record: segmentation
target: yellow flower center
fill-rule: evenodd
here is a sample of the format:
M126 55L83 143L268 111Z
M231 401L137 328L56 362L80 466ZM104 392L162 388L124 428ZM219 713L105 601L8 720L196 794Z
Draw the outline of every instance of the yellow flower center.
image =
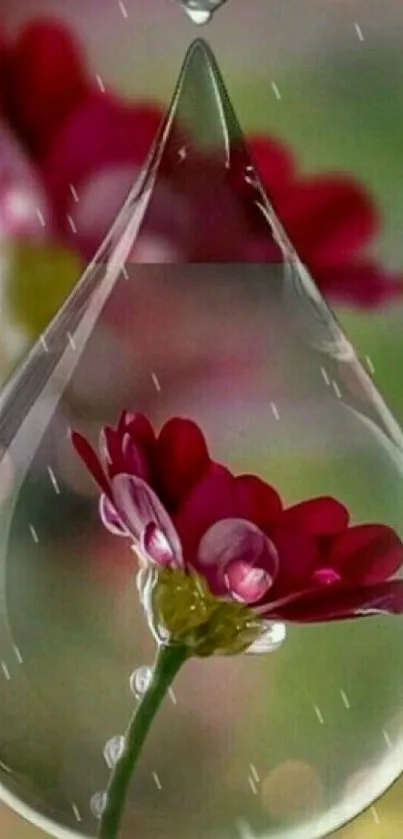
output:
M214 654L229 655L244 652L262 633L262 623L249 608L239 603L220 600L212 595L205 580L194 572L187 574L180 570L158 569L154 567L142 568L138 575L138 586L142 602L151 628L158 640L164 643L180 643L189 647L195 656L206 657Z

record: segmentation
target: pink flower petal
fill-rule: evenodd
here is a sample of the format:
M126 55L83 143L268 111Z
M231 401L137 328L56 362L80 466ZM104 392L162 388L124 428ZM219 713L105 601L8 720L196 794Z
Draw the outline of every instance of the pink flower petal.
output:
M337 538L333 543L327 558L327 564L340 574L348 583L365 585L382 582L396 573L403 564L403 545L397 534L388 526L373 524L352 526Z
M275 579L278 569L278 557L274 546L263 532L250 522L239 519L225 519L219 521L210 528L201 539L195 564L197 570L206 577L214 593L221 594L225 590L237 599L247 602L255 602L265 595Z
M77 453L84 463L96 482L105 494L109 497L111 496L111 489L100 462L97 455L88 442L82 435L74 431L71 434L71 441Z
M125 527L112 502L106 495L102 494L99 501L99 509L101 520L104 525L113 535L124 536L128 536L130 535L126 527Z
M162 567L169 567L177 565L176 560L172 546L161 529L153 522L147 525L144 531L142 539L142 552L158 565Z
M174 504L180 502L197 481L201 479L210 461L206 441L201 431L195 422L185 419L173 418L164 425L159 435L156 446L155 456L162 492L169 502Z
M304 501L293 506L284 511L282 519L282 523L289 528L295 527L300 528L313 536L331 536L340 532L347 528L349 519L349 514L347 508L336 500L330 497L319 497Z
M118 514L130 533L137 547L144 549L148 546L155 547L156 539L164 538L170 547L173 559L173 563L177 566L183 566L182 550L180 540L171 519L154 492L142 479L131 475L120 475L114 477L111 482L113 500ZM157 561L156 554L148 554L150 559ZM150 525L154 526L156 530L150 529Z

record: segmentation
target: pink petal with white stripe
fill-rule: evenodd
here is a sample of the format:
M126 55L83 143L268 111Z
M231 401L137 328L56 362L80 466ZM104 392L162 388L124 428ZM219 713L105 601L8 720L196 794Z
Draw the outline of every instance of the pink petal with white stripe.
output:
M114 477L111 481L112 493L117 512L136 544L147 556L150 560L157 563L161 561L161 546L164 541L165 547L162 552L165 558L162 564L166 564L167 552L171 557L170 564L179 567L183 566L182 548L179 537L170 517L156 495L142 479L132 475L121 474Z

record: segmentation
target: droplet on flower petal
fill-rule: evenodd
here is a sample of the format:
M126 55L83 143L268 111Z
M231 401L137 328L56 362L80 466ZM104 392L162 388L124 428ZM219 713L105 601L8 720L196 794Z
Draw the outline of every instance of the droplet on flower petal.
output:
M134 696L139 700L144 695L151 683L152 677L152 669L148 666L143 666L136 669L132 674L130 678L130 689Z
M125 741L124 737L120 736L115 736L109 740L106 744L104 748L104 757L107 765L109 769L113 769L118 761L119 761L123 753L125 745Z
M240 560L235 560L228 565L224 573L225 581L228 591L235 599L246 604L253 604L260 600L268 591L272 584L273 580L269 573L262 569L253 567L247 562Z
M73 829L72 802L86 801L80 828L86 836L95 832L89 804L95 790L104 790L107 772L101 750L114 731L123 731L135 704L127 683L135 662L148 661L154 647L181 637L200 660L186 662L176 687L181 703L164 702L141 757L144 762L129 794L124 826L128 836L158 834L160 819L168 835L229 836L241 817L273 839L293 800L301 802L292 831L281 830L282 839L295 835L321 836L340 827L387 789L403 769L402 737L398 731L388 746L382 733L403 705L402 635L402 609L403 438L398 426L291 245L254 168L210 47L198 40L189 51L172 106L151 157L103 245L62 308L0 394L0 448L10 456L12 483L5 472L7 498L0 507L0 795L21 813L60 837ZM261 779L294 754L315 770L319 757L323 794L314 777L307 808L292 771L283 771L254 796L248 784L250 762L258 766ZM135 253L140 237L168 238L182 263L136 265ZM371 761L376 769L371 790L362 782L354 797L344 789L347 778ZM158 825L151 772L162 773L162 762L172 770L158 800ZM152 675L141 667L130 683L140 702ZM173 550L176 567L137 559L145 536L149 554L166 561ZM230 781L234 760L241 765L243 786L239 796ZM94 490L86 495L71 478L72 465ZM129 532L120 538L107 531L98 513L101 493L104 523ZM107 426L108 458L98 448L99 433ZM244 656L248 647L253 652L279 650L275 655ZM22 301L33 293L28 270ZM53 491L49 469L56 476L60 494ZM350 701L351 713L339 698L342 689ZM95 800L98 815L105 800L101 792ZM189 429L182 448L177 429ZM384 616L356 617L382 608ZM47 271L44 285L51 290L53 278ZM315 707L323 710L324 725L319 724ZM343 578L329 585L333 570ZM114 127L107 136L113 150ZM140 570L133 586L134 563Z
M330 568L320 568L315 571L313 575L313 582L317 583L320 585L331 585L335 583L340 582L341 576L334 569Z
M91 797L90 804L91 810L96 819L101 819L107 803L107 794L104 792L97 792Z

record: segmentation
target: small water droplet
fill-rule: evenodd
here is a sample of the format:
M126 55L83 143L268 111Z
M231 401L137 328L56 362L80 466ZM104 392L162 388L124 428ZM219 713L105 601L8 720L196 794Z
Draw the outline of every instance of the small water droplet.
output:
M248 648L247 653L250 654L259 654L277 651L283 643L286 637L286 628L284 624L280 622L276 622L262 621L262 632L258 639Z
M106 744L104 748L104 757L107 765L109 769L113 769L117 763L120 759L124 750L125 741L123 736L115 736L109 740Z
M214 12L226 2L226 0L181 0L182 5L193 23L197 25L205 25L210 21Z
M143 666L136 669L132 674L130 678L130 687L131 691L136 698L139 699L144 695L150 684L152 677L152 669L148 666Z
M92 797L90 803L91 810L96 819L100 819L102 816L106 806L107 800L107 794L104 792L96 792Z
M210 11L201 9L193 9L185 6L187 12L193 23L197 25L205 25L210 21L212 14Z

